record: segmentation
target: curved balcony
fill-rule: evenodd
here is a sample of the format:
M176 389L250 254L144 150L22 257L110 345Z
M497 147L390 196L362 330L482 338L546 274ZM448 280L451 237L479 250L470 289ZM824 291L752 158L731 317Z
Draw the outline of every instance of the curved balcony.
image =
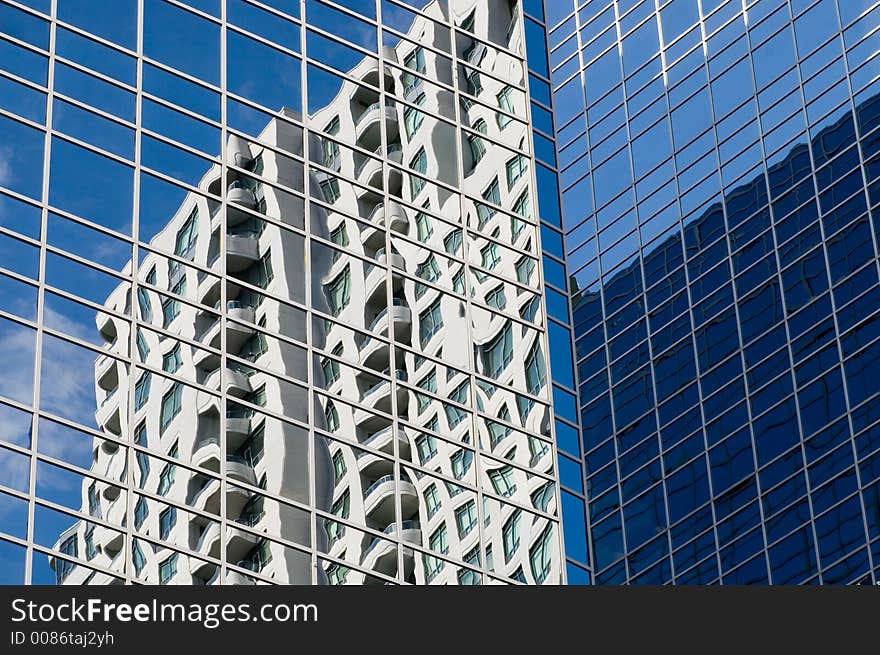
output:
M191 459L193 465L215 473L219 473L220 442L218 436L209 436L198 440L195 445Z
M388 426L373 433L360 443L364 446L394 456L394 445L396 440L399 454L402 459L408 459L410 454L410 445L409 440L401 430L395 430L392 426Z
M252 391L251 383L247 375L239 369L230 367L226 367L223 371L224 385L223 391L228 395L239 397L244 397ZM219 369L210 374L205 382L205 386L219 392L220 386L221 369Z
M366 549L362 558L362 566L389 575L394 575L397 570L397 550L396 543L380 537L374 537ZM399 536L400 540L406 544L412 544L418 546L422 545L422 537L421 526L417 520L402 521L401 529L399 533L397 523L391 523L382 532L387 535ZM414 563L413 559L414 553L413 549L404 546L402 553L405 568L411 570Z
M231 484L227 484L226 500L227 516L239 516L246 505L252 496L251 492ZM255 482L250 483L255 485Z
M357 464L359 472L370 479L392 474L394 467L393 460L381 456L368 451L360 451L357 456Z
M226 476L230 479L256 486L256 475L252 463L240 456L234 455L228 455L226 458Z
M227 272L239 272L245 270L260 259L259 248L259 235L255 232L244 232L246 233L230 234L226 236L226 262Z
M227 318L233 320L227 320L226 325L226 347L229 352L237 352L241 347L255 332L254 328L243 323L255 323L255 311L254 307L243 303L239 301L227 301Z
M109 502L113 502L120 497L121 488L115 485L111 484L107 484L102 490L102 494L103 498Z
M100 545L107 556L113 558L123 547L125 533L100 526L96 526L95 531L96 537L95 542Z
M255 585L256 581L252 578L238 571L229 569L227 571L225 584L230 585ZM240 561L235 565L243 569L253 570L254 565L246 561Z
M194 347L192 355L193 359L193 365L202 371L209 372L217 369L221 362L221 353L210 350ZM212 346L219 350L219 335L215 336L212 335L212 341L217 338L217 346Z
M210 522L204 529L199 538L195 550L198 554L219 559L220 555L220 549L221 527L219 522ZM198 569L203 569L205 565L211 566L210 562L206 562L192 558L190 571L193 575L197 575L192 567L194 566Z
M197 491L193 495L191 504L195 509L215 515L219 515L220 507L220 479L211 479L206 481L204 485Z
M386 226L392 230L401 233L407 233L409 229L409 223L406 212L402 205L392 200L388 200L384 203L377 204L366 220L374 226L364 229L361 234L361 241L367 249L374 250L382 247L385 243L385 232Z
M383 164L386 160L400 165L402 161L402 146L399 144L393 144L387 148L380 147L373 151L374 157L366 157L356 168L355 175L359 182L366 187L371 187L381 191L384 187L382 182ZM362 195L368 190L361 190L357 192ZM398 169L392 169L393 173Z
M365 58L359 66L359 79L363 82L378 89L381 86L379 77L380 67L379 59L369 58ZM394 78L392 68L385 64L381 64L382 70L385 79L384 88L390 91L394 89ZM396 63L398 62L397 52L394 47L388 46L382 46L382 53L384 60ZM355 97L366 94L368 90L359 86L355 93ZM377 93L373 90L369 90L374 95Z
M104 438L101 442L101 451L110 456L119 451L120 445L113 441Z
M358 429L364 434L371 434L386 427L389 422L388 418L360 408L355 410L354 415L354 421Z
M375 152L385 160L402 166L403 156L403 146L399 143L395 143L391 142L386 148L378 148Z
M383 169L383 163L381 159L376 159L372 157L366 157L358 166L356 170L356 178L364 187L371 187L380 191L383 189L382 179ZM358 192L362 194L367 192L367 189L360 189Z
M403 233L408 231L409 222L404 207L399 203L393 200L388 200L386 203L378 205L371 213L368 220L375 225L382 228L386 228Z
M252 412L248 409L240 409L235 408L228 409L225 421L227 448L232 451L237 450L240 445L250 436L252 425Z
M390 576L394 576L397 570L397 543L380 537L373 537L363 554L361 565L365 568Z
M365 290L363 302L367 307L378 304L384 305L386 301L386 288L385 284L387 275L384 268L374 266L370 267L364 281L365 286Z
M220 316L216 316L212 323L204 330L203 334L199 337L199 341L205 345L215 349L220 349L221 343L221 320ZM213 353L209 353L205 351L195 351L194 356L194 364L198 366ZM205 352L205 355L201 355L201 353Z
M95 377L99 386L106 391L114 391L118 386L119 382L118 367L116 366L117 360L106 354L101 354L96 357L94 366L95 370Z
M227 164L239 167L246 167L248 163L252 160L253 156L248 143L238 135L232 134L227 141L226 160Z
M227 524L226 533L226 557L227 561L241 561L253 548L260 540L259 536L239 528L231 524Z
M197 585L202 584L218 584L213 581L217 578L220 568L217 564L203 560L194 556L188 556L189 571L194 580L193 584Z
M405 271L406 267L405 260L403 256L397 252L387 253L383 247L376 251L376 261L383 265Z
M364 391L361 396L361 403L367 407L375 409L387 413L391 413L392 408L391 401L391 380L382 379ZM398 385L396 388L397 406L398 413L403 411L407 408L409 394L406 389ZM398 369L393 373L397 380L407 381L407 376L406 371L402 369ZM382 372L387 375L392 374L388 369Z
M224 375L224 391L228 396L243 397L250 393L252 389L248 376L241 371L227 366ZM197 396L197 413L200 415L220 412L220 397L199 389ZM221 369L216 369L210 373L204 383L206 387L216 392L220 392L220 383Z
M236 322L243 321L253 324L255 316L255 311L253 307L237 301L227 301L227 316L230 320L226 320L226 352L237 352L245 342L255 331L252 326ZM222 343L221 334L222 320L218 315L215 320L206 328L199 340L206 346L215 350L220 350ZM208 350L196 349L193 354L193 362L196 367L208 370L215 368L219 363L217 353ZM219 304L214 306L219 309Z
M396 482L393 475L386 475L374 482L366 491L364 495L364 507L366 515L372 520L388 525L395 520L395 510L396 488L399 491L401 510L404 515L411 515L418 510L419 498L418 493L414 485L408 481L402 479Z
M252 211L256 208L257 202L254 191L246 186L239 180L235 180L229 186L227 190L227 226L235 226L252 217L249 213L238 208L242 207Z
M369 329L372 332L380 335L387 336L389 321L393 326L395 339L402 342L408 336L411 326L411 310L403 299L396 297L392 299L392 305L390 309L383 309L372 321Z
M383 112L387 142L394 142L399 136L398 112L396 103L391 100L386 100L383 107L383 102L375 102L366 108L356 121L356 141L358 145L372 152L382 144L382 132Z
M107 394L107 395L95 412L95 421L98 426L117 436L121 434L121 425L120 400L118 391L114 390Z
M367 227L362 230L361 235L361 240L366 251L372 251L381 247L385 244L386 234L383 226L377 227ZM377 218L380 213L384 219L384 205L378 204L371 213L368 220L372 222Z
M383 370L388 367L390 343L376 337L368 337L363 341L359 347L359 363L365 367L377 371Z
M107 343L113 343L117 337L117 330L116 325L112 316L105 312L97 312L95 318L95 323L98 330Z
M215 414L219 414L220 410L220 398L206 392L199 390L197 396L197 415Z
M222 265L218 254L208 264L208 268L216 275L211 275L200 270L198 274L199 279L198 286L198 302L211 306L215 304L216 300L219 296L221 280L220 276Z

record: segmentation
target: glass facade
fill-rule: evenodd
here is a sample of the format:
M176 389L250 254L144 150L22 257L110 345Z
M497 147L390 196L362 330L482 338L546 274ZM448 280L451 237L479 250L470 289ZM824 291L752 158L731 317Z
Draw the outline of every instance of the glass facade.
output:
M593 578L599 584L642 583L874 583L880 573L880 397L869 379L878 369L878 264L877 163L880 159L880 84L877 80L880 7L874 0L597 0L577 1L526 2L526 13L544 24L548 69L538 71L529 39L530 68L551 86L555 161L544 160L557 178L537 187L541 195L561 199L562 217L554 251L542 234L544 269L546 273L548 311L553 315L554 296L569 293L582 447L575 455L584 476L567 479L560 460L560 482L574 493L586 490ZM566 515L566 555L571 524ZM568 451L557 429L560 452Z
M0 359L8 370L0 385L0 581L41 584L432 584L559 583L566 578L559 515L584 511L583 490L560 493L558 479L579 464L580 447L557 465L557 434L578 440L573 373L554 387L557 328L571 329L568 315L553 323L563 295L544 296L546 222L559 228L559 205L539 201L538 189L556 170L532 122L549 120L550 87L526 68L525 41L544 33L516 0L1 0L0 5ZM569 557L587 566L586 546ZM528 102L533 82L544 101ZM563 419L555 420L553 406L565 406Z

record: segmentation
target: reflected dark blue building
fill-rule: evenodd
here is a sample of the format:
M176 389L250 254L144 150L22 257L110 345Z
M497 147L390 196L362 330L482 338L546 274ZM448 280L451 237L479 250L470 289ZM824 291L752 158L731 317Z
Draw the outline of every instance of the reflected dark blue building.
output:
M596 584L722 584L874 583L880 573L880 403L878 384L880 283L877 258L880 143L880 86L874 79L878 8L869 2L765 0L745 10L739 2L588 2L578 7L547 2L531 14L546 23L564 253L549 252L567 272L573 339L591 566Z
M880 357L880 343L873 343L880 289L873 243L878 226L870 218L857 153L856 123L850 113L769 169L769 188L763 175L744 185L616 275L600 291L576 295L574 317L578 339L579 368L594 553L599 582L650 581L675 582L709 583L720 578L726 583L797 583L814 579L821 569L825 583L849 582L871 575L868 541L880 535L880 486L875 451L880 445L876 388L869 378ZM860 133L880 119L880 98L876 97L855 109ZM878 152L877 135L860 141L867 156ZM809 159L815 151L818 171L814 181ZM609 394L608 371L615 391Z

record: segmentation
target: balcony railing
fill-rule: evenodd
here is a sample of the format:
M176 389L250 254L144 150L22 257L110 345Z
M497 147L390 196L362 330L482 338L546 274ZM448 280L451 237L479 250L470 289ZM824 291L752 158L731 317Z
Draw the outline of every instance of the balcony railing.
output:
M219 445L220 441L218 436L208 436L200 439L196 442L195 451L207 446L214 445Z
M244 466L250 467L254 467L255 463L251 460L240 455L236 455L227 455L226 459L227 463L231 463L240 464Z
M422 529L418 520L413 519L409 520L403 521L401 525L401 532L408 530L418 530ZM373 536L373 537L364 553L364 557L368 556L371 551L381 542L391 543L377 536ZM388 535L397 534L397 524L393 523L384 528L383 533Z
M242 515L238 518L236 522L240 524L244 525L248 527L254 527L262 520L265 515L265 512L255 513L246 515Z
M384 438L384 436L391 432L394 426L388 426L371 435L361 443L362 445L372 447L372 445ZM358 458L372 454L368 451L364 451L358 454Z
M377 218L380 214L384 216L385 204L382 202L377 203L365 220L370 223L375 224Z
M389 380L383 379L368 388L364 393L362 398L365 399L377 391L383 386L389 383ZM408 377L406 371L397 368L394 375L395 378L402 381L407 381ZM381 373L391 376L391 372L387 369Z
M232 419L248 419L253 417L254 413L253 409L244 407L236 406L236 407L227 409L226 413L226 417Z
M374 332L380 321L386 317L388 313L388 309L386 308L381 311L372 321L369 330ZM404 299L394 297L392 300L392 306L397 307L409 307Z
M256 230L250 229L245 230L235 231L231 231L229 235L230 238L257 239L260 237L260 232Z
M358 125L367 118L383 104L381 100L373 103L367 107L358 119ZM384 101L386 112L392 112L396 118L396 104L392 101Z
M251 560L242 560L238 562L237 561L236 566L254 572L259 572L261 569L260 564Z
M368 487L364 495L366 497L368 496L379 487L385 483L394 481L394 476L390 474L381 477Z

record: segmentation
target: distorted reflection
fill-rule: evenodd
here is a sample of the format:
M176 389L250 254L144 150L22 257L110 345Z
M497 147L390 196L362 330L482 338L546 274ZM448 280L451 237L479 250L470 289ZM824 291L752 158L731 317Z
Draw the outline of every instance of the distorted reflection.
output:
M58 40L66 49L55 76L69 100L54 102L47 218L43 338L38 359L33 325L0 319L3 342L15 342L21 371L15 387L0 386L3 397L29 406L35 393L48 416L37 422L39 462L33 473L17 450L3 456L14 490L36 485L34 581L70 584L395 584L559 583L562 573L546 340L542 301L520 6L516 1L382 2L383 25L377 25L374 2L305 2L301 24L297 3L227 3L228 31L206 15L158 0L144 6L143 101L134 127L129 86L126 54L115 51L99 66L104 45L78 31ZM28 279L38 280L39 257L22 208L14 261L14 314L27 320ZM24 198L39 198L42 170L22 158L20 170L2 184ZM38 153L44 139L36 130L0 116L0 133ZM30 430L3 404L4 441L29 442ZM16 508L8 508L0 529L15 535ZM228 95L222 126L218 82L225 76ZM220 70L221 35L226 34L225 71ZM73 22L92 31L92 16ZM113 36L128 46L127 30Z

